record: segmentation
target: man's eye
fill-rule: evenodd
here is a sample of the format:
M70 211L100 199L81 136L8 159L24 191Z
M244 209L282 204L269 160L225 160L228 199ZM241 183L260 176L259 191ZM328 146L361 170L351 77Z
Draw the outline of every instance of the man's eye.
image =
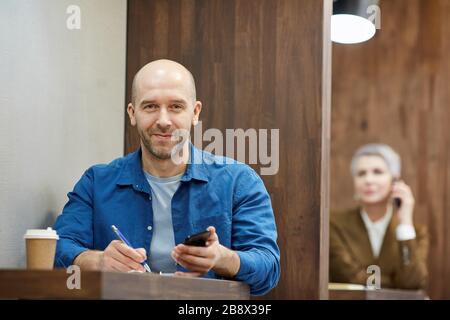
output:
M172 109L176 110L180 110L184 108L183 107L182 105L174 104L176 105L172 105Z
M144 109L156 109L157 107L157 105L153 104L148 104L150 105L146 105L145 104Z
M357 176L361 177L365 175L367 173L364 171L359 171L358 173L357 171Z

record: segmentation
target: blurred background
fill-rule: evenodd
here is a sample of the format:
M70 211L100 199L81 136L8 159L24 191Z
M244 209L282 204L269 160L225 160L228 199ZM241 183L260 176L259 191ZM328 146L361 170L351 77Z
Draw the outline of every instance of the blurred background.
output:
M25 266L25 249L23 235L27 229L52 226L67 200L66 194L70 191L86 169L94 163L107 162L123 154L124 119L126 36L126 1L97 0L93 1L47 0L5 0L0 2L0 189L0 268ZM80 7L81 24L79 29L69 29L77 24L69 18L76 12L69 10L72 4Z
M365 143L376 142L390 144L402 157L402 174L405 181L412 189L415 199L415 221L427 225L430 235L429 269L430 275L429 295L433 298L450 299L450 196L450 135L448 131L450 116L450 0L380 0L381 26L372 39L363 43L347 45L334 43L333 47L330 179L330 207L336 210L347 209L355 206L353 198L353 183L349 169L351 158L356 149Z

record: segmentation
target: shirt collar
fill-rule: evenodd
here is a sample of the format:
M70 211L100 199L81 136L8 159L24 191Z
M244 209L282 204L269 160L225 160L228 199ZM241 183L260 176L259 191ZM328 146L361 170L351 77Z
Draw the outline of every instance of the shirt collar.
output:
M362 209L361 210L361 216L367 229L379 229L386 230L391 220L393 212L393 209L391 204L389 204L387 208L387 210L385 214L382 218L377 221L373 222L369 217L367 213Z
M207 182L209 181L209 177L208 170L204 161L205 153L201 150L197 148L189 141L190 154L189 161L186 171L181 180L182 181L189 181L192 179Z
M150 192L146 186L149 183L144 183L146 180L142 166L142 151L140 147L139 149L125 157L125 163L121 173L117 182L118 185L131 185L136 189L140 191L146 191ZM190 154L189 161L185 172L180 181L189 181L193 179L206 182L210 181L208 171L204 162L204 152L198 149L189 141Z

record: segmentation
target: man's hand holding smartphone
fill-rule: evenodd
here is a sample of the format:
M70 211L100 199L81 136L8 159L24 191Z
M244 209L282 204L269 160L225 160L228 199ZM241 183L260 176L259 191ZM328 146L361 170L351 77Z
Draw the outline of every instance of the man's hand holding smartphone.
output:
M218 274L225 277L231 278L235 276L239 270L240 264L240 259L236 252L221 245L218 238L215 227L211 226L206 229L209 231L209 237L206 238L205 246L199 246L202 237L203 237L208 233L203 233L190 237L192 242L188 239L186 239L185 244L180 244L175 247L172 252L172 257L178 264L191 271L190 273L177 272L174 274L181 276L200 276L212 270ZM196 245L188 245L189 243Z

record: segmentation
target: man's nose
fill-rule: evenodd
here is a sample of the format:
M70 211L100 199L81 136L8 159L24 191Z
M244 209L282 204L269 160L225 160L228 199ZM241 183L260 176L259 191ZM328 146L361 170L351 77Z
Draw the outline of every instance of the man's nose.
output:
M157 125L162 128L166 128L171 126L171 121L170 116L166 109L165 108L161 108L158 119L157 120Z

